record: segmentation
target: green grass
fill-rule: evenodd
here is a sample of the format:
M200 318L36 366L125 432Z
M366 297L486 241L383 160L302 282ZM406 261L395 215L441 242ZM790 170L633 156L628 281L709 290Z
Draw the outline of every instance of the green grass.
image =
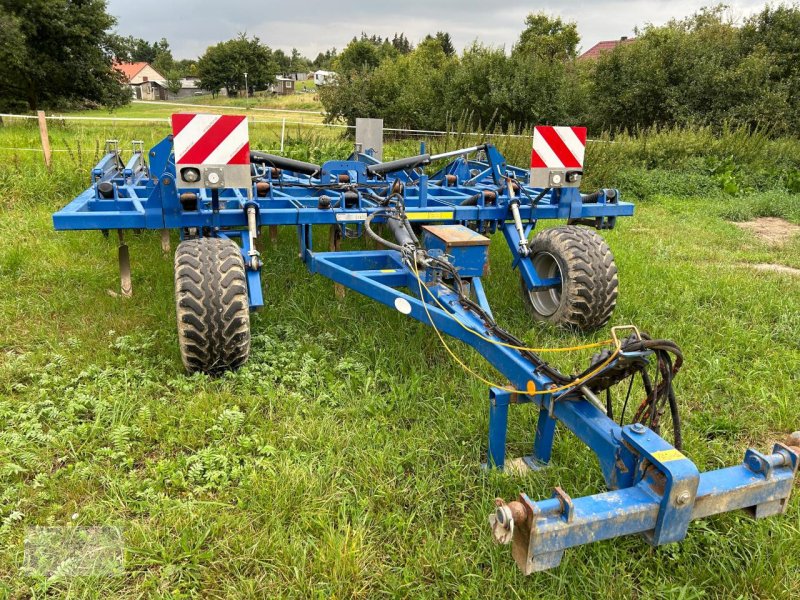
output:
M486 523L495 496L545 498L557 484L575 497L604 489L595 458L572 436L560 430L550 469L523 476L481 471L487 424L487 390L452 364L429 329L352 292L336 301L330 281L310 275L297 259L293 231L282 230L279 246L264 251L265 308L253 317L253 354L244 369L217 379L183 374L176 348L171 257L162 256L156 234L130 235L135 297L125 301L106 292L118 285L115 242L95 232L54 233L49 215L85 187L96 143L106 137L157 139L163 131L121 126L75 129L70 124L62 133L53 175L47 174L35 153L4 153L0 169L0 336L0 597L356 597L795 598L800 594L800 502L796 493L786 516L755 522L735 513L692 524L684 543L653 549L634 536L568 550L559 569L525 578L517 572L508 548L492 545ZM800 376L800 279L749 270L742 263L773 262L800 268L800 238L780 248L767 246L725 219L736 206L776 206L796 220L796 196L773 192L729 197L711 189L706 197L673 182L680 194L653 193L607 237L621 271L621 295L613 324L632 324L680 343L687 357L676 386L683 410L686 451L703 470L739 463L749 444L768 451L773 441L800 427L797 405ZM121 578L48 581L20 574L25 527L113 524L125 527L126 573ZM523 311L505 242L496 236L491 247L492 270L485 284L499 322L535 345L562 345L585 339L533 326ZM295 156L342 153L350 143L299 131L289 150ZM532 441L535 416L528 406L511 412L510 455L524 454ZM36 143L35 127L0 128L0 146ZM456 343L459 353L487 378L498 377L477 355ZM399 156L415 143L391 145L386 153ZM275 141L265 129L262 142L273 150ZM328 233L319 229L315 239L322 248ZM582 364L582 356L567 359L568 366Z
M202 112L232 112L241 113L248 109L252 118L262 120L281 119L309 123L321 123L323 119L322 113L323 108L315 94L305 93L286 96L257 96L250 99L202 96L167 101L163 103L135 102L113 110L98 109L89 111L57 112L58 115L77 116L88 116L93 115L105 117L167 118L173 113L183 110L190 111L194 105L201 105ZM187 109L182 109L175 104L185 105Z

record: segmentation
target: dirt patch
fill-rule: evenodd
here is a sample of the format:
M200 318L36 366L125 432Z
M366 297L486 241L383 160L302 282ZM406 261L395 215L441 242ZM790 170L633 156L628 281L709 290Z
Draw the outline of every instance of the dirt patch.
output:
M762 217L751 221L735 223L738 227L754 234L761 240L774 245L782 244L788 241L795 235L800 234L800 226L794 224L784 219L773 217Z
M745 267L761 271L780 273L797 276L800 276L800 269L784 265L767 263L740 263L739 266Z

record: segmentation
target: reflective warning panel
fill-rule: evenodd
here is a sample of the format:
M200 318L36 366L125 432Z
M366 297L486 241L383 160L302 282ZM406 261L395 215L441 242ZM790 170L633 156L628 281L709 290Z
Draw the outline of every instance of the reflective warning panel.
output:
M239 115L221 115L181 113L172 115L173 143L177 177L176 183L178 188L216 188L247 187L251 186L249 137L247 117Z
M580 127L536 126L534 130L533 147L531 158L531 185L535 187L575 187L579 186L583 168L587 135L587 128Z

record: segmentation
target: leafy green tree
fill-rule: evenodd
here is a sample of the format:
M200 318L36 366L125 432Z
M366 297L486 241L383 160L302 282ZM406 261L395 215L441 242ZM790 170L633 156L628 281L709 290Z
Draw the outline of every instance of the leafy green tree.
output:
M580 109L571 105L575 102L576 71L574 64L580 39L575 22L567 22L540 13L527 15L525 28L514 46L504 71L500 71L500 78L495 75L492 94L498 114L497 121L503 125L564 124L576 124L576 114Z
M743 44L742 31L726 17L724 7L719 6L702 10L691 17L673 21L662 27L649 26L640 34L635 43L623 45L597 59L592 75L593 121L597 128L619 129L658 125L680 125L707 124L720 126L727 122L774 129L793 125L786 118L793 112L789 102L791 97L784 74L770 78L780 60L763 43Z
M275 63L277 65L278 71L281 75L286 76L291 72L291 59L282 49L278 49L273 51L272 56Z
M549 61L574 59L577 55L577 49L580 39L575 22L564 23L561 18L554 18L542 13L531 13L526 18L526 27L521 34L518 42L513 49L516 53L530 56Z
M0 103L4 106L19 106L23 100L31 110L87 101L115 107L130 101L130 93L121 76L113 67L109 31L116 21L106 11L105 0L32 0L25 2L13 0L0 0L0 82Z
M800 134L800 5L781 5L767 7L741 25L729 20L725 6L708 7L691 16L637 31L638 38L592 60L577 60L579 40L576 24L542 14L528 14L522 34L510 53L475 44L458 57L447 50L443 34L428 36L418 48L406 53L397 35L389 43L392 52L384 52L388 40L366 35L352 41L338 59L340 78L320 93L331 118L343 118L352 124L358 116L382 117L389 126L440 129L457 120L467 119L472 126L503 127L542 124L586 124L595 132L653 126L744 125L778 134Z
M310 66L310 61L300 53L298 49L292 47L290 62L290 72L300 72L307 71Z
M381 62L381 54L379 45L368 39L358 39L354 38L336 59L334 62L335 69L342 75L347 75L353 73L362 73L370 71L376 68Z
M768 6L746 22L741 31L741 36L743 51L750 54L764 54L768 74L770 95L761 102L760 109L765 116L775 112L775 107L784 107L780 114L768 117L776 131L800 132L800 6L782 4L777 6Z
M238 38L210 46L199 60L197 66L201 87L216 93L225 88L229 96L236 96L244 86L244 72L248 72L248 85L254 90L265 90L274 80L279 70L270 48L262 44L257 37L249 39L242 33Z
M458 60L446 55L437 40L426 40L408 55L388 56L373 70L354 70L345 76L338 79L335 85L327 86L320 91L320 97L328 112L328 119L344 118L349 124L354 124L357 117L382 117L386 125L397 127L440 128L446 125L451 109L445 99L449 89L449 84ZM350 44L359 43L365 40L357 40Z
M28 106L26 99L21 95L17 80L19 73L25 69L27 58L26 40L22 30L19 18L7 12L0 5L0 108L5 112L13 112L24 111Z
M180 60L174 61L174 69L178 71L182 77L197 76L197 61L193 59L184 59Z
M155 59L151 64L156 70L163 74L175 69L175 63L171 51L167 49L166 51L161 51L157 53Z
M176 97L182 88L182 73L177 70L173 70L166 73L166 82L168 91Z
M440 31L435 34L435 36L427 35L424 41L434 40L439 43L445 55L453 57L456 53L456 51L449 33Z
M116 60L120 62L146 62L152 65L161 57L169 56L170 61L172 58L171 52L168 41L164 38L156 42L152 43L144 39L131 36L124 37L117 34L113 34L109 36L109 47Z
M502 98L503 83L506 77L511 76L508 65L508 58L503 48L492 48L476 43L465 50L451 80L450 103L457 118L470 122L475 126L489 128L501 121L505 121L505 115L501 115L499 109Z
M320 69L327 70L331 69L338 55L336 48L332 48L323 53L319 53L310 65L316 69Z

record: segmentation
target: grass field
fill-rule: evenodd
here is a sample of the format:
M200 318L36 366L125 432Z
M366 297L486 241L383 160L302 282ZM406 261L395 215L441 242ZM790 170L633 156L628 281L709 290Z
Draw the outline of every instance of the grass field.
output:
M323 108L316 95L308 93L288 96L258 96L247 99L237 98L202 96L162 102L135 101L125 106L111 110L79 111L62 113L67 116L84 116L91 115L107 118L168 118L173 112L188 111L199 111L211 113L248 113L252 119L263 120L280 120L284 118L288 121L310 123L321 123L323 119Z
M756 522L732 513L692 524L686 542L653 549L638 538L619 539L568 550L559 569L525 578L518 573L508 550L492 544L486 520L496 496L546 498L557 484L576 497L604 489L596 460L574 437L560 430L551 468L524 476L481 471L487 425L486 388L456 368L427 328L352 292L336 301L330 281L310 276L298 259L293 231L282 231L279 245L264 252L265 308L253 317L253 354L244 369L217 379L183 374L176 346L171 256L162 256L156 234L130 235L134 296L126 301L106 293L118 284L115 242L96 233L53 233L50 215L88 184L88 170L104 138L157 140L165 130L121 125L52 125L50 129L58 152L53 174L46 173L36 152L0 151L0 419L0 597L165 598L355 597L666 598L797 598L800 594L800 496L796 493L786 516ZM612 324L632 324L679 343L687 362L676 383L684 417L685 449L703 471L739 463L749 444L763 450L800 426L800 277L750 269L749 263L771 263L800 268L800 238L771 247L726 219L778 215L800 224L800 197L776 190L749 190L733 197L721 195L709 180L639 166L624 172L640 197L636 215L606 234L620 269L620 300ZM20 571L26 527L104 525L125 527L125 576L61 581L30 577ZM569 344L584 339L532 325L523 310L505 242L493 241L487 289L498 322L536 346ZM533 438L534 415L528 406L511 411L510 455L526 453ZM350 143L299 132L288 151L299 157L345 150ZM0 147L37 145L34 126L0 127ZM491 379L499 377L465 346L455 346L471 367ZM581 354L564 359L565 370L587 361ZM264 129L260 142L274 150L273 131ZM413 142L386 150L400 156ZM320 248L328 232L317 231Z

